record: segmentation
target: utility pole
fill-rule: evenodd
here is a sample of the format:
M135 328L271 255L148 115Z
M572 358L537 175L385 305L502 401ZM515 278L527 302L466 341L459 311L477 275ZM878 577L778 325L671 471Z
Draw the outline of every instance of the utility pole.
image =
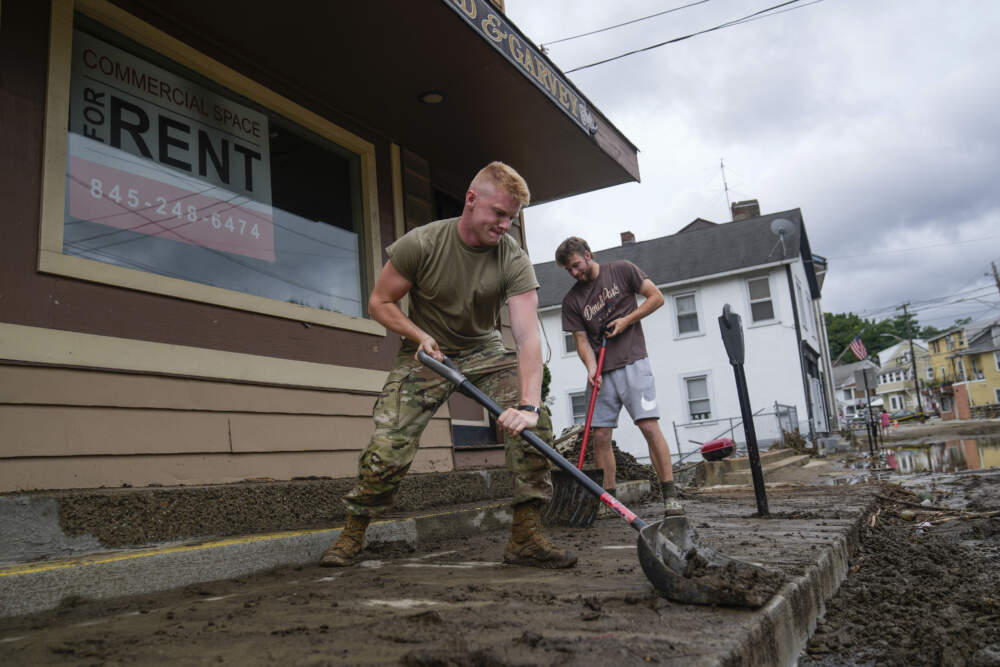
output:
M904 303L900 308L903 310L907 337L909 344L914 385L918 407L918 413L923 414L922 402L920 395L919 381L915 354L912 336L911 337L910 323L907 310L909 303Z
M995 262L991 262L992 271L995 282L999 292L1000 290L1000 273L999 273Z

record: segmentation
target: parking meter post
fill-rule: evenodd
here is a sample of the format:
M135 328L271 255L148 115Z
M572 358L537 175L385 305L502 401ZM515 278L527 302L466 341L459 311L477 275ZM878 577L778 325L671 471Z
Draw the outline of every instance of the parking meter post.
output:
M744 357L744 347L742 327L739 315L731 312L729 304L726 304L719 319L720 330L725 348L734 372L738 396L747 444L748 455L758 512L759 516L765 516L769 513L754 423L743 365Z

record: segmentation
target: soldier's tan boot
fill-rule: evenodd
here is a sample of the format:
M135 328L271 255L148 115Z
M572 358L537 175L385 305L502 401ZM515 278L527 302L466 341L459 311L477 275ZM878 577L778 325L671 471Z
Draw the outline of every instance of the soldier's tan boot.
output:
M370 516L348 515L347 523L338 538L323 554L320 561L320 565L326 567L345 567L353 564L355 556L363 549L365 533L370 521Z
M578 560L576 554L553 545L541 532L541 517L542 501L536 500L514 505L514 516L511 534L503 558L504 562L510 564L544 568L565 568L574 566Z

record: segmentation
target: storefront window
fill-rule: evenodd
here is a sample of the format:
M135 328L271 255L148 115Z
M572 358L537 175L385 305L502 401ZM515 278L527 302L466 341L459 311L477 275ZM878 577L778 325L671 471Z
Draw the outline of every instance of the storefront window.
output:
M360 156L221 86L79 16L73 33L63 246L63 254L281 301L356 316L364 316L364 254Z

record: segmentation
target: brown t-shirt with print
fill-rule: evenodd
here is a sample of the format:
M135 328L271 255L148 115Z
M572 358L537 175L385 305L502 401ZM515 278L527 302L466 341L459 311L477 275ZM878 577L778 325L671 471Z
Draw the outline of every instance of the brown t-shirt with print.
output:
M592 282L577 282L564 297L562 304L562 320L563 330L568 332L585 331L596 356L600 347L601 332L608 322L625 316L637 309L636 296L647 275L633 263L626 261L601 263L598 277ZM644 335L640 322L636 322L624 332L607 340L603 372L614 370L647 357Z

